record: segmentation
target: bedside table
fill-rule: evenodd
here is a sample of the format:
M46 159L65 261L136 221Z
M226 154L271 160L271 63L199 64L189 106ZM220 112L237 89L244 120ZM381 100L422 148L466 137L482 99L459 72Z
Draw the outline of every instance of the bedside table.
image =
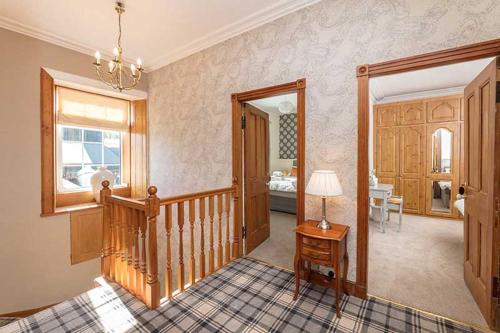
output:
M348 268L347 235L349 230L349 226L331 223L331 230L323 230L316 228L318 221L308 220L294 229L296 233L296 252L294 260L295 280L295 289L294 300L296 300L298 295L300 286L301 268L304 268L303 273L303 277L309 282L315 283L323 286L335 289L335 303L337 316L341 317L339 303L341 291L347 294L347 276ZM317 264L322 266L331 267L336 277L332 278L318 272L310 270L311 264ZM340 268L343 262L343 270L342 275ZM303 263L307 263L307 268L303 267ZM341 285L341 278L343 282Z

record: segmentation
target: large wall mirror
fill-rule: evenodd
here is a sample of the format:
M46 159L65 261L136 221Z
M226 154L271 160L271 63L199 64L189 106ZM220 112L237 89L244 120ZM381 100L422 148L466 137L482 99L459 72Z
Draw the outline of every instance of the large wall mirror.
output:
M443 128L438 128L432 135L432 173L444 173L449 174L453 171L451 170L452 164L452 156L453 134L450 130Z

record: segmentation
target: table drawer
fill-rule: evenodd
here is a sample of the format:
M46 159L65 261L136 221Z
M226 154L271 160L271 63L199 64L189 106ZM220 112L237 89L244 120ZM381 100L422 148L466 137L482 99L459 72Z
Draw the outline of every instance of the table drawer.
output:
M330 241L325 239L321 239L304 236L303 235L302 240L303 244L307 245L307 246L323 250L329 251L331 247L331 243Z
M316 249L305 246L303 246L302 251L302 255L306 257L309 260L316 262L320 264L327 264L331 262L330 252L325 252L319 251Z

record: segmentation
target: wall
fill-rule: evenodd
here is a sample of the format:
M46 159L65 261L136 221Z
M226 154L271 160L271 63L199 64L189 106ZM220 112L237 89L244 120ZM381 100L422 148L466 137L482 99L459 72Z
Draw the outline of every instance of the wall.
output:
M356 233L357 87L355 72L356 65L377 62L496 38L500 37L500 2L493 0L462 1L408 0L326 0L265 25L153 72L149 77L151 182L158 186L161 196L231 185L231 93L293 81L304 76L307 80L306 97L306 181L314 169L332 169L337 172L344 190L344 196L328 200L328 213L333 221L351 225L349 240L350 270L349 277L353 280L356 263L355 240ZM317 219L320 215L320 198L306 197L306 215Z
M72 266L70 264L70 234L69 215L41 218L40 195L41 182L40 171L40 66L47 67L90 78L95 78L91 57L0 28L0 39L2 47L0 54L0 100L2 101L0 115L0 176L1 186L3 190L0 194L0 314L39 307L61 301L76 295L93 287L93 278L99 275L100 271L99 259ZM142 86L143 91L147 85L145 81Z
M274 112L270 112L269 115L270 125L269 123L270 155L270 161L269 159L270 167L270 172L277 171L281 171L285 170L290 172L293 164L293 159L279 159L279 135L280 137L279 128L280 128L279 119L280 118L279 113Z

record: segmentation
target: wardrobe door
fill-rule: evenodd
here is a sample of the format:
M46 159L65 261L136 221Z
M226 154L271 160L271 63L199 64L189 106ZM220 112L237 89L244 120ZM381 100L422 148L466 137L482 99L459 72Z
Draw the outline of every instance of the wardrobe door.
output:
M386 104L382 105L374 105L375 111L375 119L377 127L386 126L395 126L400 124L400 104Z
M404 212L408 213L421 214L425 214L425 206L424 183L423 179L425 175L425 148L426 144L425 133L425 125L413 126L402 127L400 131L400 171L401 181L400 188L404 201Z
M375 168L377 177L382 178L395 178L399 172L399 128L391 127L383 128L376 128L376 134L375 157L376 155Z
M415 102L406 102L401 104L401 111L400 121L401 125L408 125L425 124L425 114L424 105L423 101L417 101Z
M428 123L436 123L452 121L460 121L461 105L462 99L458 97L439 98L425 101L426 106L427 120Z
M427 125L427 153L426 174L427 178L426 185L426 214L429 215L458 218L458 211L453 205L454 199L458 192L460 168L460 124L458 123L446 123Z

